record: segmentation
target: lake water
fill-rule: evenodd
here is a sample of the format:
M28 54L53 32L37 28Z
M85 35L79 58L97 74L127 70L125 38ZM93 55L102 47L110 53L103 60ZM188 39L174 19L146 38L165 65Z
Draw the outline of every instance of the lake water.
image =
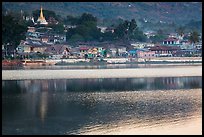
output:
M35 80L14 80L2 81L2 134L50 134L55 135L62 134L163 134L183 134L193 133L202 134L201 128L202 110L202 76L198 77L185 77L141 78L123 78L101 79L75 79ZM193 128L187 123L193 123ZM174 129L179 129L178 131Z

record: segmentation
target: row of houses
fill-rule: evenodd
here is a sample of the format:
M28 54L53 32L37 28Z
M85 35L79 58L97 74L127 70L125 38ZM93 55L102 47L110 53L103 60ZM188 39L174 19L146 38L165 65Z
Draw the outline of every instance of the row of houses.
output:
M163 40L161 44L161 45L166 46L178 46L182 49L201 49L202 47L202 41L194 44L192 43L188 40L180 40L176 38L168 38L164 40ZM157 44L156 44L148 42L134 42L136 43L131 43L131 47L132 46L137 49L142 49L148 47L154 47L155 45L159 45Z
M177 33L170 33L168 34L164 34L169 38L164 39L160 44L170 46L177 46L181 47L181 49L191 50L194 49L200 49L202 45L202 40L201 41L201 42L194 44L193 44L187 39L185 39L191 35L190 33L185 33L187 34L180 35ZM148 38L156 36L157 33L154 31L147 31L143 33L148 37L146 38ZM203 39L202 38L202 33L199 34L199 39ZM145 45L145 43L140 43L140 47L141 46Z
M132 56L135 56L139 58L149 59L157 57L181 57L198 56L202 56L202 49L182 49L178 46L170 46L158 45L154 45L156 46L142 49L135 49L128 52L132 54Z
M52 45L46 44L37 45L36 43L25 41L21 41L21 42L17 48L16 50L17 50L18 55L22 56L25 55L32 55L35 53L40 53L45 54L50 56L54 59L58 59L63 57L68 58L86 58L105 57L121 57L127 53L126 48L127 47L114 48L110 48L108 51L106 48L102 47L91 46L83 45L79 45L75 47L69 46L71 45L61 44L56 44Z
M128 43L118 42L113 43L109 42L85 42L77 43L77 45L73 46L66 44L66 35L52 34L52 28L46 27L34 28L36 27L29 27L27 32L25 41L22 40L16 50L18 55L22 56L27 55L32 55L36 53L46 54L47 55L54 59L64 58L85 58L106 57L111 58L122 57L127 58L125 57L150 58L168 56L194 56L194 55L198 56L202 56L202 42L194 44L192 44L187 40L182 40L182 38L178 38L173 35L169 35L169 38L165 39L162 43L158 44L139 42Z
M68 50L69 46L68 45L58 44L49 44L37 42L29 41L24 41L22 40L18 47L16 49L18 55L21 56L32 55L38 53L49 55L55 55L53 56L58 55L58 56L61 55L66 55L68 54Z
M178 46L156 45L150 47L140 48L136 48L132 47L131 50L124 46L120 46L112 44L101 46L96 46L80 45L73 47L69 45L63 44L58 44L50 45L48 44L38 45L35 43L29 43L26 41L21 41L21 43L17 48L17 53L22 56L25 55L32 55L35 53L40 53L45 54L49 56L53 59L68 58L89 58L89 59L98 57L103 58L105 57L110 58L130 58L128 57L135 58L146 58L165 57L169 57L174 56L178 57L191 56L202 56L202 48L200 49L196 49L190 50L182 49Z

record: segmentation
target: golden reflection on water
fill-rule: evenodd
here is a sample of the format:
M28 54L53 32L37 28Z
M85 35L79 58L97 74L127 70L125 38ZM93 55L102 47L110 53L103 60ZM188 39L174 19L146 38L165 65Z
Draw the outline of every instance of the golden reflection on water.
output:
M48 107L48 92L42 92L42 95L40 99L40 117L42 122L44 122L46 115Z
M166 120L162 122L160 120L154 123L153 123L146 121L146 123L140 123L134 122L138 120L137 119L133 119L128 121L122 121L114 125L97 125L89 127L85 127L85 128L81 130L81 134L88 135L201 135L202 133L202 118L198 116L193 116L182 120L181 119L167 120Z
M177 103L175 110L175 112L168 114L171 111L167 109L166 114L153 115L146 113L144 117L139 117L132 115L130 117L126 116L125 118L119 119L115 121L111 121L110 123L106 123L100 124L95 123L95 124L91 123L81 128L78 132L78 134L93 135L152 135L161 135L161 134L165 135L169 134L170 135L188 135L192 134L201 135L202 133L202 93L201 89L190 89L192 90L160 91L155 91L141 92L143 93L137 92L121 92L113 94L111 93L87 93L87 96L93 100L108 100L111 102L119 100L122 102L136 102L140 101L153 102L157 105L159 103L169 104L173 104ZM192 106L192 110L185 112L179 110L182 104L188 104L189 101Z

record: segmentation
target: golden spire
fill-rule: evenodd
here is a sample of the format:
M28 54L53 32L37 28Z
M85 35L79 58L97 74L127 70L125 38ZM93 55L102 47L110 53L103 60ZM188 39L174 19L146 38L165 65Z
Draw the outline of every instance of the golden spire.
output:
M42 5L41 7L40 18L43 19L44 19L42 8Z
M43 10L41 5L41 7L40 16L37 21L38 22L40 22L40 24L46 24L44 25L48 24L46 21L44 16L43 15Z

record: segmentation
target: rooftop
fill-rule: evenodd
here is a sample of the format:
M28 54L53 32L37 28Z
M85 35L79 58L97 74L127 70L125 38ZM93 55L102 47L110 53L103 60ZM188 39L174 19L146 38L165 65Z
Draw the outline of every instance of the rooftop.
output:
M177 46L153 46L155 47L150 47L150 50L177 50L181 48Z
M178 41L178 39L173 37L170 37L165 40L163 41Z

